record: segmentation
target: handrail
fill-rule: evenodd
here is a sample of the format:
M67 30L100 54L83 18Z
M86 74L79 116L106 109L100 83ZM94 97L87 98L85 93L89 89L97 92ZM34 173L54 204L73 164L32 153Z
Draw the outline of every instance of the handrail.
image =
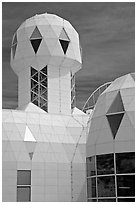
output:
M100 96L103 91L105 91L105 89L113 82L108 82L100 86L94 91L93 92L87 100L82 109L83 112L85 112L90 109L93 109L97 101L99 96Z

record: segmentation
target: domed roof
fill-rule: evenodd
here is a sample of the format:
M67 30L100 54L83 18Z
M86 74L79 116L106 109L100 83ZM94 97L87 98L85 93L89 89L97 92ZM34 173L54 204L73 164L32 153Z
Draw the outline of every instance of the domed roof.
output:
M133 73L117 78L99 97L95 107L94 110L91 120L90 129L88 138L87 142L87 146L90 146L108 144L108 146L106 146L106 151L105 149L101 150L101 146L99 151L103 153L105 150L105 152L109 151L109 145L111 146L111 150L110 153L113 149L113 143L119 142L134 141L135 137L134 128L135 100L135 75ZM120 149L120 145L119 147L116 151L122 151L122 147L121 150ZM123 148L127 148L125 147L123 146Z
M43 66L48 65L64 68L70 68L74 73L80 69L82 61L81 60L81 49L79 41L79 36L76 31L68 21L64 19L52 14L44 13L45 14L36 15L28 19L22 23L15 33L13 37L11 49L11 65L13 69L17 74L22 69L31 66L35 66L39 71Z

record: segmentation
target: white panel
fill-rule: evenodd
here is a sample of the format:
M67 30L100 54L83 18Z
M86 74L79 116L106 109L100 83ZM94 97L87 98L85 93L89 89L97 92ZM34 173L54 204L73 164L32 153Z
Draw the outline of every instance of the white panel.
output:
M116 141L115 144L115 152L134 152L135 150L135 142L133 141Z
M116 136L115 140L118 141L126 141L127 140L132 141L130 140L135 140L135 128L134 130L133 126L124 127L126 126L122 127L120 125L120 128L119 128L117 133Z
M111 143L107 143L96 145L96 152L97 156L99 154L105 154L112 153L114 151L113 146L113 142Z

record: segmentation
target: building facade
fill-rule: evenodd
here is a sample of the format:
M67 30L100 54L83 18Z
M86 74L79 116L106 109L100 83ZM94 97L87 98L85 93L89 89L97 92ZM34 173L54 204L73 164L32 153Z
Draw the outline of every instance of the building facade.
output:
M22 23L15 33L13 37L11 49L11 66L18 77L18 106L17 110L3 110L3 176L3 201L69 201L86 201L86 169L85 165L86 143L86 129L88 116L80 110L76 108L75 95L75 74L81 67L81 48L79 42L79 38L78 34L69 22L55 15L47 14L37 15L29 19Z
M135 117L135 74L128 74L116 79L99 97L91 117L88 137L86 146L87 166L87 193L88 201L99 202L135 202Z
M134 74L129 74L119 78L110 84L104 85L96 98L93 110L89 110L85 113L76 107L75 88L75 73L80 70L82 65L81 47L79 41L79 35L69 22L55 15L44 13L46 14L36 15L23 22L14 34L11 47L11 66L18 77L18 108L14 110L3 109L2 118L2 200L7 202L26 201L38 202L65 201L78 202L93 201L134 201L135 193L134 180L135 176L134 159L134 141L135 137L134 126L134 82L135 78Z

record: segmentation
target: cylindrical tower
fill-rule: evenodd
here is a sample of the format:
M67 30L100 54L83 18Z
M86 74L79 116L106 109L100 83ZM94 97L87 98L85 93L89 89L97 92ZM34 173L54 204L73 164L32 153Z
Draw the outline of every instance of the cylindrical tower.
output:
M79 42L79 38L78 34L69 22L55 15L46 13L41 15L36 15L28 19L24 22L20 26L15 33L13 37L11 49L11 66L14 71L18 77L18 108L20 109L25 106L31 102L47 112L56 114L60 113L64 114L71 114L72 109L75 105L75 83L74 79L75 74L81 67L81 50Z

